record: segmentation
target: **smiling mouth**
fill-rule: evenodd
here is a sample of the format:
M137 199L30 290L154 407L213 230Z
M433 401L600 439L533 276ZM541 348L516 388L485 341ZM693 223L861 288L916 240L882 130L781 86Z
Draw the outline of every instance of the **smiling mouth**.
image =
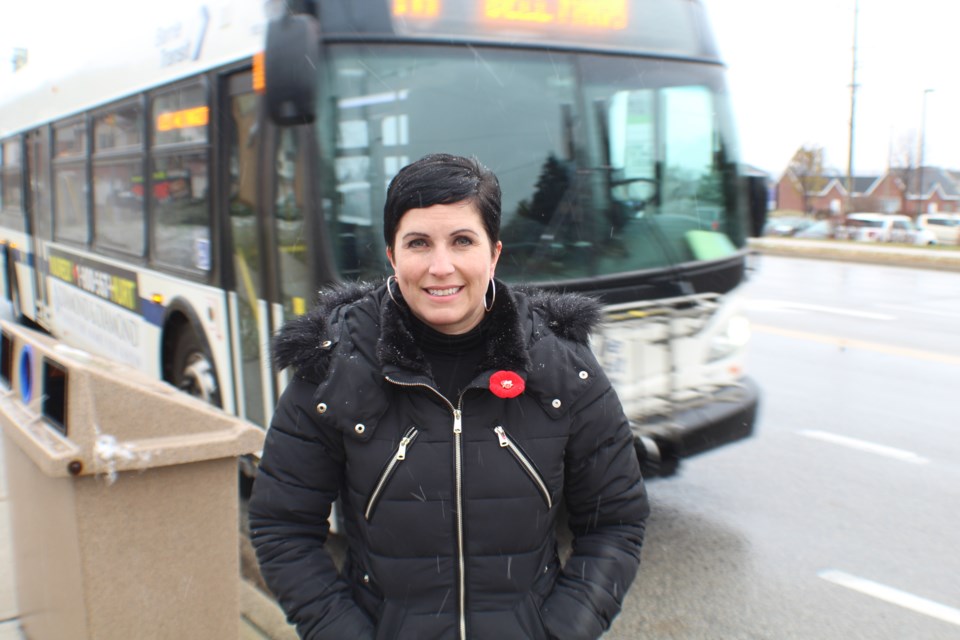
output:
M463 288L461 287L451 287L447 288L427 288L426 290L429 295L439 297L443 297L455 295L457 293Z

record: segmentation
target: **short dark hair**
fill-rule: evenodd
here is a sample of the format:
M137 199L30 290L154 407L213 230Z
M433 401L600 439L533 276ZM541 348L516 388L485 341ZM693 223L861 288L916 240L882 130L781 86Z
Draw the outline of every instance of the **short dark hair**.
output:
M428 155L402 168L390 182L384 207L383 228L384 238L387 246L393 248L397 228L403 215L411 209L424 208L439 204L451 204L466 201L476 206L492 246L499 240L501 213L501 192L499 182L495 174L474 158L469 158L442 153Z

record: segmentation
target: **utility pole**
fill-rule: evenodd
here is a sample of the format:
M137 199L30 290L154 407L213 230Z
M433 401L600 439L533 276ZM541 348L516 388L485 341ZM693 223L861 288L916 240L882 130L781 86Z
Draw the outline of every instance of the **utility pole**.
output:
M849 212L851 205L853 182L854 148L855 129L856 95L858 88L857 76L858 66L858 26L859 0L854 0L854 22L852 56L852 69L849 132L847 173L846 180L847 201L844 213Z

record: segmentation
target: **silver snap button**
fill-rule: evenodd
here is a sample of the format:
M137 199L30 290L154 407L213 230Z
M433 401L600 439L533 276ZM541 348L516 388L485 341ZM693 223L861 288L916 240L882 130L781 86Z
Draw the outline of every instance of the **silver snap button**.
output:
M328 407L325 403L322 402L317 405L316 409L318 413L322 414L326 412Z
M579 373L579 377L584 380L588 378L589 376L588 372L586 371L580 371Z
M562 402L558 399L554 399L552 402L552 406L557 409L561 407Z
M364 584L368 584L370 583L370 579L369 574L364 574L362 580Z
M354 428L356 433L361 434L365 431L365 427L362 423L358 423Z
M332 341L328 340L326 340L322 342L321 347L327 349L325 348L330 348L332 344Z

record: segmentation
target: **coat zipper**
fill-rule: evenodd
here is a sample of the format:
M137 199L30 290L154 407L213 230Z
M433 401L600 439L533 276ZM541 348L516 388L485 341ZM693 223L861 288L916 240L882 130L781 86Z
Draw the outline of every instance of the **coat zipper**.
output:
M374 509L384 488L396 469L399 463L405 460L407 449L417 437L418 431L415 427L411 427L404 435L400 441L396 451L384 470L368 500L367 507L365 511L365 520L370 521Z
M457 517L458 552L459 570L459 591L460 631L461 640L466 640L465 603L465 560L462 493L462 416L460 408L454 410L454 423L453 428L455 443L455 462Z
M502 426L496 426L494 430L498 438L500 447L507 449L537 486L548 508L552 508L552 499L549 490L541 476L534 465L529 459L509 437Z
M451 410L454 419L453 428L455 451L455 496L457 521L458 582L459 631L461 640L467 640L465 613L465 558L464 539L462 485L462 393L459 399L457 408L441 393L436 388L424 383L409 383L398 381L386 376L387 381L398 386L413 387L420 387L430 390L443 400Z

